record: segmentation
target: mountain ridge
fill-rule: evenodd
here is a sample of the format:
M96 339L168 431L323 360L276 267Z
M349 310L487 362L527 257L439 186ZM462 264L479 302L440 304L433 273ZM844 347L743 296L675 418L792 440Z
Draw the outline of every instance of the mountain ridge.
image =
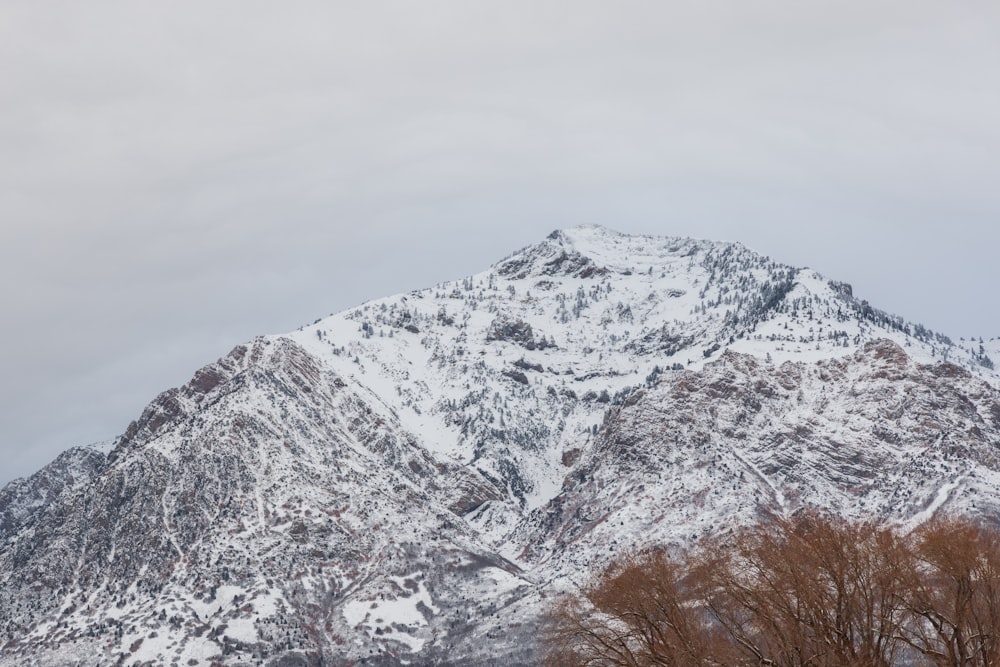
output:
M813 505L851 516L867 513L906 527L947 509L990 518L999 506L1000 380L985 347L952 340L859 301L848 285L772 261L738 244L630 235L590 226L558 231L471 277L368 302L283 335L257 337L196 372L188 384L160 393L105 454L90 448L71 450L31 478L0 489L0 663L70 664L74 654L96 661L221 664L531 664L535 659L536 622L545 598L621 551L654 543L681 546L723 526Z

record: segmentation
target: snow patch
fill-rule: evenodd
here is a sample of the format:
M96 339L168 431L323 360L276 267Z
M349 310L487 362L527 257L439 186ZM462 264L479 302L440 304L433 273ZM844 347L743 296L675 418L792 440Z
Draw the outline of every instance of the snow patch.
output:
M932 519L935 514L945 502L947 502L952 492L964 481L965 477L963 476L942 486L929 506L906 521L902 523L902 529L904 533L910 533L924 523Z
M341 611L350 628L362 625L372 640L389 639L408 645L410 651L415 653L421 651L427 640L412 635L417 629L428 625L425 613L436 614L440 612L417 574L406 577L389 577L398 589L394 594L381 594L378 600L357 600L346 603Z

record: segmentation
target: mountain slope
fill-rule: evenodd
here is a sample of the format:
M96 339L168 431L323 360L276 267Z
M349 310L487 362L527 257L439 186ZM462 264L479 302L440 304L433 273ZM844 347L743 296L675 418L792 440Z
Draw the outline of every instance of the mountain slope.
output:
M0 493L0 664L151 661L156 664L344 664L360 660L388 664L531 664L541 599L620 550L653 542L683 546L699 535L808 505L853 516L875 516L909 526L945 509L993 517L998 506L1000 405L989 345L960 344L856 300L849 286L771 261L737 244L621 235L601 227L559 231L470 278L364 304L284 336L260 337L197 372L189 384L159 395L106 454L90 449L71 450L30 480L15 480Z
M594 444L569 476L560 497L536 515L530 533L519 538L528 548L521 560L531 563L598 553L609 544L623 550L651 543L685 546L698 537L757 519L761 513L786 516L806 507L822 507L847 518L887 521L908 530L944 506L994 524L1000 515L1000 406L996 389L952 364L917 365L895 343L880 339L847 357L810 363L786 362L778 366L731 351L702 371L667 374L652 388L635 392L625 403L610 410Z

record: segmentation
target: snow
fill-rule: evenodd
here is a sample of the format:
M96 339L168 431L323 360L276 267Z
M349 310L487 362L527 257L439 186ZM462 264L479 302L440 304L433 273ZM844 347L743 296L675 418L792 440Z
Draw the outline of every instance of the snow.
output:
M788 508L785 497L778 487L761 471L759 467L740 454L735 448L731 448L733 455L744 465L749 469L770 488L774 495L775 500L780 508L784 511Z
M946 357L960 360L986 380L1000 385L1000 377L971 362L971 352L933 339L917 340L909 323L895 328L856 316L859 302L815 271L782 266L737 244L662 237L627 236L595 225L560 231L543 243L516 253L487 271L427 289L379 299L306 326L289 336L364 391L382 419L399 425L432 459L482 470L493 479L506 480L505 471L513 461L524 481L522 502L488 501L466 516L467 524L504 556L515 559L520 550L507 539L526 513L544 507L564 488L563 452L590 448L592 429L601 424L608 404L589 399L572 402L550 399L570 391L579 397L610 395L643 387L653 371L676 365L693 371L723 360L726 350L754 355L777 368L788 361L810 363L849 356L869 341L884 337L902 346L915 363L934 363ZM790 286L779 302L758 321L733 329L729 323L735 296L753 297L753 290L786 280ZM557 347L533 350L511 341L487 341L489 329L498 318L530 324L536 339L543 336ZM577 253L603 272L586 278L548 270L561 253ZM750 456L733 452L769 488L779 508L788 504L779 480L770 479ZM671 354L657 349L659 331L694 342ZM519 425L517 445L494 440L493 431ZM514 384L504 373L523 363L528 385ZM528 276L502 275L505 263L524 261Z
M956 479L941 486L937 494L930 504L924 509L911 517L902 524L903 532L907 533L911 532L934 517L935 513L947 502L953 491L959 487L964 480L964 476Z
M180 419L117 460L123 487L140 496L152 481L166 480L162 491L144 500L143 525L159 527L162 551L167 561L140 571L125 594L111 597L112 566L133 558L130 536L112 535L101 562L108 564L105 584L56 598L61 621L42 619L31 636L39 645L68 626L90 628L94 613L127 626L121 650L142 639L132 659L159 662L205 660L221 651L218 642L188 635L204 623L246 643L269 641L268 630L291 642L300 611L335 601L331 616L309 620L346 643L344 650L420 651L450 643L447 629L496 617L509 624L538 606L545 586L584 575L618 553L653 543L678 548L766 513L790 513L811 503L850 516L890 516L908 530L948 509L994 508L1000 475L985 465L949 459L944 433L964 434L991 427L989 384L1000 387L1000 375L982 365L984 353L1000 363L1000 340L950 343L899 319L861 313L862 303L814 271L781 266L737 244L623 235L593 226L563 231L471 277L363 304L287 334L260 338L248 344L246 358L227 360L231 381L208 397L179 393ZM942 388L919 376L920 365L947 359L973 374L955 381L976 409L916 413L923 390L939 401ZM168 570L170 585L155 606L190 623L175 630L155 620L137 585ZM531 325L532 341L492 336L495 321ZM68 495L89 485L87 467L70 459ZM878 339L894 341L907 355L902 362L893 351L865 348ZM718 397L730 384L755 406ZM208 599L222 563L234 573ZM25 498L25 514L49 499ZM611 423L621 442L601 430Z
M258 634L252 618L237 618L227 620L225 634L234 639L248 643L255 643L258 639Z
M109 454L113 450L117 440L107 440L105 441L98 441L85 446L87 448L99 452L105 455Z
M422 575L418 573L407 577L388 577L396 586L396 594L382 595L379 600L355 600L343 605L342 613L349 626L355 627L362 624L371 638L377 637L394 640L407 645L410 651L416 653L422 649L427 640L413 636L413 632L428 625L425 613L436 614L440 611L434 604L429 593L421 582ZM419 607L421 603L427 611L422 611Z

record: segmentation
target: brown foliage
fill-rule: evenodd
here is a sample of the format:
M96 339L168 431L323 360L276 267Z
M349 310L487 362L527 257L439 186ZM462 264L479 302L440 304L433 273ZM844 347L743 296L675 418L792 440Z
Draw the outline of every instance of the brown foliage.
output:
M713 615L741 648L747 663L795 667L804 665L879 667L893 664L899 625L903 614L903 598L908 570L908 554L893 531L864 524L856 525L810 515L750 530L738 535L730 549L713 549L724 554L710 565L711 591L705 601Z
M966 521L934 521L915 533L913 548L921 573L909 595L909 607L917 622L905 628L905 640L920 651L932 665L985 667L1000 664L1000 537L994 530L986 530Z
M701 603L702 593L690 567L669 558L660 550L626 557L615 563L595 581L585 588L581 597L562 598L553 610L548 635L551 647L546 664L554 667L566 665L639 666L643 665L688 666L729 664L731 652L718 627L712 623Z
M894 665L927 665L953 667L1000 665L1000 536L962 520L936 521L909 535L872 524L853 523L805 513L793 519L747 529L726 540L715 538L684 559L672 559L660 551L631 555L616 562L575 596L567 596L552 608L548 630L548 665L668 666L763 665L778 667L887 667Z

